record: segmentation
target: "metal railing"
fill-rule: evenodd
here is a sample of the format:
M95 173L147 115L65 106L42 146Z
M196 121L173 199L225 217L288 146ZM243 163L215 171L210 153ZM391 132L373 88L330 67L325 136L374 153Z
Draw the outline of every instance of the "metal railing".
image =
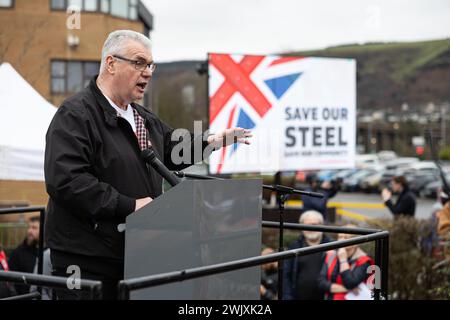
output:
M68 281L71 281L72 279L63 277L38 274L25 273L21 272L7 271L0 271L0 281L4 281L23 284L28 285L35 285L41 287L68 289ZM102 295L102 285L101 281L97 281L81 279L79 281L80 286L80 290L89 290L90 294L90 299L101 299ZM19 296L15 296L7 298L9 300L30 299L30 296L35 295L35 293L31 293L25 295ZM37 293L41 296L40 292Z
M389 232L375 229L353 228L343 227L307 225L290 223L286 223L284 228L289 229L354 234L360 235L359 236L349 239L320 244L316 246L307 247L289 250L262 256L252 257L206 266L135 278L120 281L118 289L119 299L127 301L130 297L130 292L136 290L207 276L256 266L268 263L335 249L368 242L375 241L375 264L381 268L381 288L374 288L374 299L379 300L382 296L386 301L388 298L388 274L389 252ZM275 222L262 221L262 227L273 228L278 228L279 224Z
M41 298L41 294L38 292L31 292L33 293L28 293L26 294L9 297L4 298L0 299L0 300L5 301L10 300L8 301L17 300L32 300L36 299Z
M374 299L378 301L381 297L388 300L388 275L389 253L389 232L376 229L354 228L330 226L322 226L291 223L284 223L285 229L316 231L335 233L355 234L359 236L350 239L335 241L314 246L289 250L262 256L251 257L207 266L193 268L154 275L123 280L118 283L118 299L129 300L131 291L192 279L256 266L268 263L340 248L368 242L375 241L375 264L381 268L381 288L374 288ZM23 273L10 271L0 271L0 281L6 281L39 286L40 290L42 286L54 288L67 288L68 278L42 275L43 267L43 248L45 216L45 207L27 207L23 208L14 208L0 209L0 215L7 214L40 212L40 230L38 264L38 274ZM101 291L102 285L100 281L96 281L80 279L81 290L89 290L92 299L99 299L102 295ZM39 297L41 292L7 298L10 299L30 299ZM278 222L262 221L262 227L269 228L279 228Z
M44 230L46 209L44 206L32 207L4 208L0 209L0 215L26 213L39 212L40 216L40 225L38 251L38 267L37 274L19 272L9 271L0 271L0 281L4 281L29 285L34 285L38 286L38 292L34 292L27 294L5 298L5 300L27 300L41 297L42 291L42 287L57 288L62 288L67 289L68 279L70 278L43 275ZM99 281L80 279L80 290L90 290L90 299L101 299L102 295L102 283Z

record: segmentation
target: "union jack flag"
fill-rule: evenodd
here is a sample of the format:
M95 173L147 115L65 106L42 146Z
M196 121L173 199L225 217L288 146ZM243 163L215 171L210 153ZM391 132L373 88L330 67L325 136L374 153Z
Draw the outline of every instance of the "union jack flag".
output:
M292 72L292 68L284 68L284 66L297 62L305 57L290 57L222 54L209 54L209 61L210 78L209 87L209 106L210 128L220 128L242 127L248 129L254 129L271 109L288 91L295 82L302 76L303 72ZM214 173L221 173L224 165L228 158L232 157L239 145L235 144L229 147L222 148L219 162L210 164L210 171Z

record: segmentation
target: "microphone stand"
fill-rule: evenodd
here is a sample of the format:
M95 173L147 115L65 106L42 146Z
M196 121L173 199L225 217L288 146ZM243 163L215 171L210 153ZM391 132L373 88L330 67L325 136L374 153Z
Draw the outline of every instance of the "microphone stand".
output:
M320 193L300 190L285 186L276 184L277 185L264 185L263 183L262 188L270 190L275 191L278 204L279 212L279 246L278 251L280 252L284 251L284 217L285 203L289 196L293 194L298 194L300 195L321 198L325 196ZM186 178L206 180L226 180L226 179L203 175L191 174L186 173L178 171L174 171L173 173L180 178ZM283 296L283 271L284 273L283 261L278 261L278 300L282 300Z
M278 251L280 252L284 251L284 217L285 203L288 198L291 194L298 194L304 196L308 196L312 197L323 198L324 196L323 194L314 192L300 190L285 186L281 185L272 185L274 186L267 185L263 185L263 188L275 191L279 209L279 246ZM283 281L284 265L283 261L278 261L278 300L283 300Z
M263 184L262 186L264 190L265 189L275 191L279 193L290 194L296 194L313 197L322 198L325 196L321 193L313 192L301 190L281 185L267 185ZM186 178L204 180L227 180L227 179L205 175L191 174L179 171L173 171L174 174L180 178Z

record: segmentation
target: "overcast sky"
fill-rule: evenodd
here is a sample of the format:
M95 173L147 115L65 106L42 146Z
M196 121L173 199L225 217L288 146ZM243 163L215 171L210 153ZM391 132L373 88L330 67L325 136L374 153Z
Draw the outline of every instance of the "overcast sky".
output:
M207 52L222 52L260 54L276 53L295 50L319 49L335 45L353 43L362 43L370 41L409 41L450 38L450 0L444 0L297 0L143 0L154 17L154 30L151 34L155 62L195 59L206 59Z

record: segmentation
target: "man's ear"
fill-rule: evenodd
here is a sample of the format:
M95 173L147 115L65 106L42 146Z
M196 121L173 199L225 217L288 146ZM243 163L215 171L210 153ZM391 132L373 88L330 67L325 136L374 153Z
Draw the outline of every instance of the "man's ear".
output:
M114 74L116 71L115 61L114 57L110 55L111 56L107 56L106 61L106 69L110 74Z

